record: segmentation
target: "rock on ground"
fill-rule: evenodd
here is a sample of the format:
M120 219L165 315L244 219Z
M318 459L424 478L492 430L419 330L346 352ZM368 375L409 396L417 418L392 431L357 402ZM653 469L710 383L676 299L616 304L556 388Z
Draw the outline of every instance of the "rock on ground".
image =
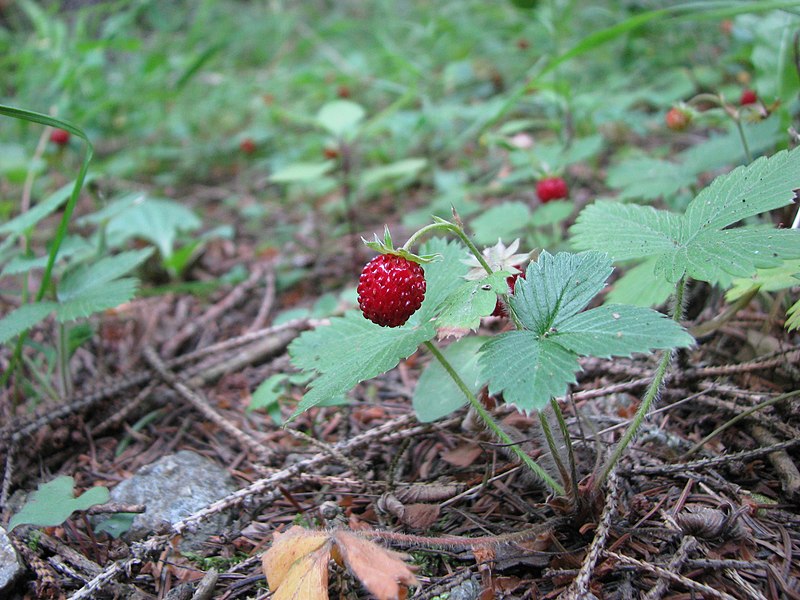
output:
M126 536L133 539L144 537L156 531L164 522L173 524L231 493L236 489L227 472L215 463L198 454L188 451L180 451L175 454L165 456L157 461L138 470L131 478L120 483L111 491L111 501L121 503L144 504L147 511L136 516ZM199 550L206 539L221 532L231 519L228 514L220 513L199 525L191 534L187 534L181 541L180 548L183 552Z
M4 529L0 526L0 593L11 585L14 580L23 572L23 567L20 561L9 537Z

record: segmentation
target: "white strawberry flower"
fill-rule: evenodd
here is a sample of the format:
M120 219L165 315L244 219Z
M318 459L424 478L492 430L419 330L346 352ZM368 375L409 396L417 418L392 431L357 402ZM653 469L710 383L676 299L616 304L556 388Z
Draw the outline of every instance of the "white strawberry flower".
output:
M507 248L500 238L497 244L493 246L485 248L482 252L483 257L493 271L506 271L513 275L522 271L517 267L527 261L530 257L530 253L516 254L519 247L520 240L516 239ZM464 277L468 280L478 280L483 279L487 275L486 271L475 256L470 256L466 259L464 259L460 262L472 267Z

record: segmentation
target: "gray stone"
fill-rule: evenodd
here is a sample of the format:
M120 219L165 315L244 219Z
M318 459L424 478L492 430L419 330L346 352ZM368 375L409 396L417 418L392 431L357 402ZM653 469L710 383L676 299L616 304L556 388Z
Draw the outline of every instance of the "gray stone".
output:
M481 591L480 585L475 579L468 579L451 589L446 597L447 600L477 600Z
M20 561L16 551L4 528L0 527L0 591L4 590L11 585L16 578L22 574L24 568Z
M181 451L176 454L165 456L155 462L140 469L131 478L120 483L111 491L111 502L144 504L147 511L136 516L126 537L130 539L139 539L156 531L165 523L174 524L212 503L232 493L236 488L226 471L213 462L198 454L188 451ZM219 513L200 524L181 539L180 550L184 552L199 550L206 539L221 532L230 521L230 515Z

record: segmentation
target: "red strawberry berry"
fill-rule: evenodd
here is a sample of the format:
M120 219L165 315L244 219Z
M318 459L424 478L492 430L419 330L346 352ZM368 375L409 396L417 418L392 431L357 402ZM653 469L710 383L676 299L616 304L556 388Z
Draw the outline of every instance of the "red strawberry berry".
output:
M755 91L751 89L743 89L740 99L740 105L743 106L747 105L754 104L758 101L757 95Z
M548 177L538 181L536 185L536 193L543 204L552 200L566 198L568 195L568 188L566 183L562 177Z
M666 124L669 129L675 131L682 131L686 129L691 120L691 115L685 111L673 106L666 114L665 119Z
M240 143L240 149L242 153L247 154L252 154L256 151L257 147L255 141L250 138L244 138Z
M69 132L65 130L61 129L53 129L50 135L50 141L55 144L59 146L65 146L69 141L71 136Z
M357 290L359 305L365 317L376 324L387 327L398 327L404 324L412 314L418 310L424 299L426 288L424 272L420 264L394 254L380 254L367 263L361 273Z

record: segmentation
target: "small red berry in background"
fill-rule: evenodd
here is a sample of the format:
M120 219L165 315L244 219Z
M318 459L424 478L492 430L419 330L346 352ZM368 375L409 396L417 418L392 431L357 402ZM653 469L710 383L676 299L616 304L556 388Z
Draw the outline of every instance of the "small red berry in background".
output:
M348 87L344 85L340 85L337 90L337 96L342 99L346 99L351 97L351 93L349 88Z
M665 119L666 124L669 129L675 131L682 131L687 128L691 120L691 115L685 111L673 106L666 114Z
M325 158L330 159L335 159L339 157L339 153L338 149L330 147L325 147L323 150L323 154Z
M247 154L252 154L256 151L257 147L255 141L250 138L246 138L241 141L239 146L242 153Z
M741 106L749 105L757 103L758 99L756 92L753 90L748 88L743 90L739 102Z
M68 131L61 129L53 129L50 135L50 141L55 144L59 146L65 146L69 142L71 135Z
M377 324L386 327L398 327L404 324L415 311L421 306L425 296L426 284L424 273L421 265L398 255L388 254L380 254L367 263L360 274L358 289L358 302L364 317Z
M547 177L538 181L536 185L536 193L543 204L552 200L567 198L568 194L568 186L562 177Z
M525 50L529 48L530 44L527 39L521 38L516 41L517 48L521 50Z

